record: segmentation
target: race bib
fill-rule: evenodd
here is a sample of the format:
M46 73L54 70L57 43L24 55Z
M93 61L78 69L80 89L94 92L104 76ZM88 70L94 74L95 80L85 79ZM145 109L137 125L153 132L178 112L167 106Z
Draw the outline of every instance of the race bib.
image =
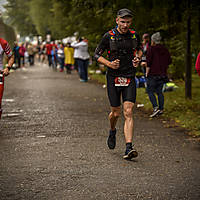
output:
M130 78L118 77L116 77L115 80L115 86L128 86L131 80Z

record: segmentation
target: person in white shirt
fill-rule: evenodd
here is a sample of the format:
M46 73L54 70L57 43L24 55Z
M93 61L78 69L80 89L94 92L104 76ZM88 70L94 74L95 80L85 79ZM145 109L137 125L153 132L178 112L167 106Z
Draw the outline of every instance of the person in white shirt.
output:
M87 82L88 80L88 68L89 60L90 56L88 52L88 41L81 38L79 38L79 40L75 42L74 42L70 45L75 49L74 53L74 57L77 63L78 67L78 69L81 83L82 82Z

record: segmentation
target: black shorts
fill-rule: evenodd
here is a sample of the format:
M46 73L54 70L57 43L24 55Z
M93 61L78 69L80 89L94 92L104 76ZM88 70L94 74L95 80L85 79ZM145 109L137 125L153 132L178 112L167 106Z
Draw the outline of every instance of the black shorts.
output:
M131 77L131 80L128 86L115 86L115 77L108 75L107 76L107 91L109 100L112 107L117 107L121 105L121 95L122 97L123 102L127 101L135 103L136 99L136 89L135 78L133 77Z

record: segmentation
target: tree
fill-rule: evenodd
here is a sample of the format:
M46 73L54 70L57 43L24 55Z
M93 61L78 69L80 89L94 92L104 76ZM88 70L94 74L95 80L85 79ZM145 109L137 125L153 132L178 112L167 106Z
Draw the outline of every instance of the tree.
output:
M47 1L45 0L31 0L29 3L30 16L36 28L38 34L43 36L44 38L49 31L51 32L50 25L49 25L53 18L51 9L52 7L51 3L47 3Z
M191 87L192 89L191 84L192 84L191 81L192 76L191 75L191 17L190 8L191 10L190 5L190 0L188 0L187 5L188 3L187 8L187 40L186 57L186 68L185 72L186 70L185 83L185 97L190 99L192 98Z
M89 39L89 48L91 53L93 53L96 46L103 34L115 26L115 19L117 10L126 7L134 11L133 24L133 28L138 32L141 37L143 33L149 33L150 35L159 30L164 40L164 44L169 48L173 61L169 69L172 78L180 79L184 79L185 75L185 70L184 66L186 54L186 41L185 37L187 30L186 26L187 16L187 0L123 0L109 0L111 1L103 0L49 0L47 4L47 0L31 0L27 1L19 0L8 0L9 3L7 7L8 13L12 20L12 25L15 25L18 31L25 33L39 34L45 36L47 32L50 32L53 38L60 39L71 36L76 32L78 32L78 36L83 36ZM191 50L195 55L199 50L200 36L200 5L199 0L191 0Z
M2 37L8 41L11 46L13 46L15 39L16 41L15 33L12 27L9 26L2 22L4 21L0 18L0 33L1 37Z
M34 23L33 23L31 18L29 14L29 2L21 0L7 0L8 3L5 7L7 11L6 14L7 15L9 16L9 23L13 28L14 26L15 30L23 36L29 35L30 33L34 35L35 34L37 34Z

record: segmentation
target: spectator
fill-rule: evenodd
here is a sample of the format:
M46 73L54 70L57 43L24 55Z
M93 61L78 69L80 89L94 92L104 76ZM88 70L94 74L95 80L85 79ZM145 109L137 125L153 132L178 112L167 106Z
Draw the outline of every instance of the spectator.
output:
M14 56L14 64L17 65L18 68L20 68L21 64L20 59L20 55L19 50L20 48L17 42L14 42L14 46L13 50Z
M25 62L25 56L26 48L25 48L23 43L22 43L19 49L20 59L21 62L22 60L22 65L24 68Z
M43 42L40 47L41 54L40 56L40 60L43 64L44 63L46 59L45 50L45 42Z
M88 73L89 57L90 57L88 51L88 42L87 40L83 40L83 38L79 38L79 40L73 43L72 42L72 47L75 48L76 54L76 59L78 67L80 77L80 81L83 82L87 82L88 80Z
M66 71L69 75L71 72L72 65L74 65L74 50L71 46L71 43L68 42L65 47L64 49L65 59L65 63Z
M63 72L64 70L64 62L65 58L63 44L61 43L58 47L57 53L58 61L60 65L60 72Z
M147 63L147 68L146 72L147 80L147 91L148 95L153 107L153 112L150 116L150 117L154 117L163 113L164 107L164 96L162 91L164 83L166 82L167 78L167 73L168 65L171 64L171 57L168 50L164 46L160 44L161 38L160 33L158 32L154 34L153 34L151 38L151 46L147 51L147 57L146 55ZM156 96L153 94L156 93L158 97L158 104L157 101ZM159 108L158 106L159 103Z
M55 46L52 46L51 55L51 57L52 61L51 59L52 66L54 70L57 70L57 50Z
M47 58L48 58L48 64L50 68L52 64L52 57L51 59L52 55L51 57L52 44L51 46L50 42L47 42L46 46L45 46Z
M27 49L27 50L29 57L29 62L30 66L33 66L34 64L34 54L35 54L33 45L30 43L29 42Z
M146 57L147 51L150 45L149 42L150 38L149 40L149 34L145 33L144 35L143 33L142 49L143 53L141 63L142 69L145 75L146 71L147 64L146 61Z

